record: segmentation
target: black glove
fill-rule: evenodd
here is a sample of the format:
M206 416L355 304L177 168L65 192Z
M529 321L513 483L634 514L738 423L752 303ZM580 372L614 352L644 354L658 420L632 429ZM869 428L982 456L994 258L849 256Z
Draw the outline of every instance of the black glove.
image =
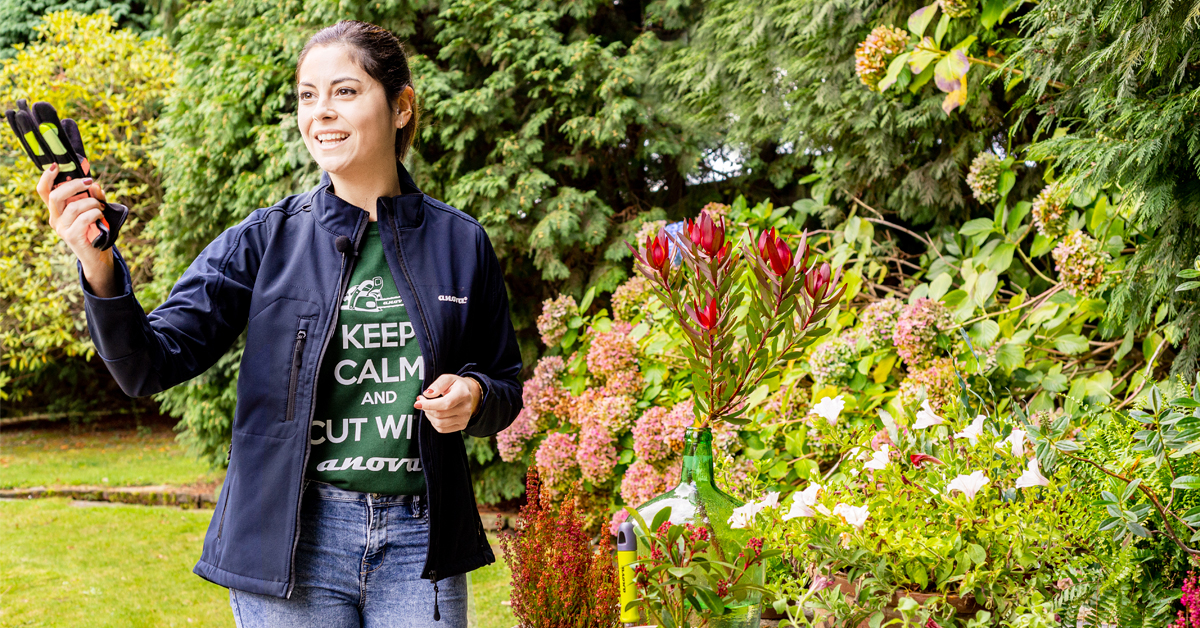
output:
M59 171L52 188L70 180L85 177L89 174L82 169L81 160L87 157L77 125L72 119L65 119L60 122L56 111L48 102L35 103L31 111L23 98L17 101L18 111L6 110L6 118L30 158L39 169L44 170L54 163L58 163ZM120 229L128 217L128 208L121 204L105 203L102 218L89 227L87 235L95 248L102 250L108 249L115 243ZM64 137L69 144L70 150L63 141Z

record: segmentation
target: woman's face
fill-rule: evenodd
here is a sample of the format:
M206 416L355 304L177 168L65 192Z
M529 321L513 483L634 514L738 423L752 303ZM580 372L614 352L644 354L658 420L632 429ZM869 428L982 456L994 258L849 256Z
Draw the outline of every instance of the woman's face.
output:
M394 168L396 131L406 124L411 115L410 89L399 97L399 104L389 104L383 85L368 75L350 55L345 45L316 47L309 51L298 71L298 124L308 150L322 169L332 174L357 176L385 168Z

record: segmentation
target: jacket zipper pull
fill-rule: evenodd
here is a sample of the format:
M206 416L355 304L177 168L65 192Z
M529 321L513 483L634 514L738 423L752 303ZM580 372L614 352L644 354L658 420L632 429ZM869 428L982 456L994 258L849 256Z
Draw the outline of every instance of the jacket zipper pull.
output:
M230 462L231 458L232 442L228 445L226 463L227 467Z
M434 591L434 597L433 620L436 622L440 622L441 617L438 602L438 595L439 591L436 577L436 573L433 573L434 577L433 581Z

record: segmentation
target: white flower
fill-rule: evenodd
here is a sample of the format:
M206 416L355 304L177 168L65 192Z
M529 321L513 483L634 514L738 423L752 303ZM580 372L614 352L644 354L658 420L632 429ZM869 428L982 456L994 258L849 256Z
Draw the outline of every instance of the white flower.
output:
M831 425L836 424L838 418L845 406L844 396L839 394L837 397L823 399L818 403L812 407L811 412L825 419Z
M816 505L814 508L815 511L823 515L828 516L832 516L833 513L824 505Z
M1037 486L1049 486L1049 480L1041 474L1037 457L1032 457L1029 461L1027 469L1016 482L1016 488L1027 488Z
M817 494L822 488L820 484L812 483L803 491L794 493L792 497L793 503L789 511L783 517L784 521L799 517L813 517L815 513L812 507L816 506Z
M982 415L978 415L968 427L954 435L955 438L965 438L969 440L972 445L976 445L981 434L982 436L984 424L986 417Z
M935 414L929 404L928 399L922 402L921 410L918 411L916 416L917 422L913 425L913 429L923 429L931 426L945 423L945 420Z
M759 503L762 509L774 508L779 505L779 492L769 492L763 500Z
M1027 434L1027 432L1019 428L1014 428L1008 437L997 446L1001 447L1005 444L1010 445L1012 455L1018 457L1023 456L1025 450L1024 446Z
M983 471L976 471L969 475L958 475L955 479L951 481L947 487L947 494L956 490L967 496L968 500L973 500L975 496L990 480L984 475Z
M867 506L853 507L843 503L838 503L833 510L833 514L841 517L844 522L858 529L862 529L869 515L869 511Z
M755 515L763 509L763 504L751 501L742 506L734 509L728 521L731 528L738 529L742 529L748 527L753 521Z
M870 461L864 464L864 468L878 471L882 471L886 468L889 461L888 449L888 445L885 444L881 446L880 450L874 452Z

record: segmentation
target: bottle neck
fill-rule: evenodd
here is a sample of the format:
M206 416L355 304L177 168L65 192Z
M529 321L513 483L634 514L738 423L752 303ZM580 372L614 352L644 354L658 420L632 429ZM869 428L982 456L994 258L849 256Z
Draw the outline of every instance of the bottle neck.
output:
M710 428L694 428L688 427L685 433L685 442L681 480L682 484L713 484L713 462L712 433Z

